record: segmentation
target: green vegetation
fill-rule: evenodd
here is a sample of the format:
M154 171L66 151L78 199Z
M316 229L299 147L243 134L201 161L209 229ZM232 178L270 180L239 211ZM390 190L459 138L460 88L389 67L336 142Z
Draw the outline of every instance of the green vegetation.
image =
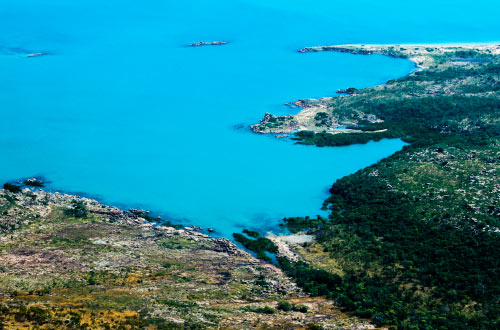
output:
M277 309L283 311L287 312L292 310L292 304L290 302L286 301L280 301L279 303L278 301Z
M340 276L333 274L321 269L317 269L302 261L296 262L291 262L285 258L277 258L280 266L286 274L295 279L297 284L313 296L325 296L329 298L335 297L335 293L339 290L340 285L342 284L342 280Z
M33 306L28 308L24 305L21 305L15 313L14 317L15 317L16 321L20 322L29 321L33 322L37 324L43 324L47 322L49 318L49 314L47 310L44 309L37 306Z
M23 181L24 185L34 187L44 187L44 182L42 180L35 178L31 178Z
M337 91L337 93L346 94L355 94L358 90L356 88L350 87L348 88L347 88L343 90L341 89Z
M256 231L244 229L242 232L250 237L256 238L260 237L260 234Z
M291 313L276 312L275 305L282 300L294 301L299 306L303 301L316 310L325 302L319 298L312 302L281 272L241 251L225 239L209 238L189 230L153 226L143 223L143 212L121 211L88 199L60 194L51 194L35 189L14 194L0 190L0 329L27 329L50 330L76 329L99 330L104 329L147 330L176 329L296 329L305 327L310 322L318 323L313 312L302 309L303 314L299 320ZM320 323L334 325L340 316L337 309L321 307L324 315ZM342 315L342 321L350 317L344 329L361 321L353 317ZM247 231L251 235L264 240L254 232Z
M331 211L329 219L288 218L284 220L292 232L308 230L318 236L316 246L303 249L304 258L318 250L325 252L341 267L342 277L322 270L326 266L312 258L310 264L279 259L281 267L307 292L332 298L343 308L359 316L369 318L377 325L388 325L398 329L500 329L500 209L497 205L500 169L500 62L499 57L473 51L459 52L439 56L435 54L432 69L417 72L407 77L390 81L384 86L360 90L357 94L330 100L328 115L338 119L377 118L374 122L359 121L348 128L360 130L356 133L297 132L296 139L301 143L322 146L336 146L397 137L411 144L401 151L375 165L338 180L332 187L324 206Z
M272 262L272 259L265 252L276 253L278 250L277 246L270 240L264 237L260 237L259 233L254 231L244 230L242 231L253 238L248 238L241 234L237 233L233 233L233 238L238 242L242 244L247 249L256 253L258 259L264 260L268 262Z
M330 116L328 113L324 112L319 112L315 115L314 119L316 120L316 124L315 125L319 127L323 126L327 126L329 124Z
M278 301L277 309L286 312L291 311L295 311L305 313L309 310L308 309L306 305L299 305L293 304L287 301L280 301L279 303Z
M255 313L268 314L274 314L275 312L275 311L272 307L266 306L262 307L259 307L249 308L249 310Z
M78 218L83 218L87 217L88 212L85 204L81 201L73 200L72 203L72 207L68 209L65 211L68 216Z
M0 326L7 328L7 326L13 322L17 325L26 326L33 329L105 329L136 330L140 329L177 330L185 330L206 329L203 324L195 322L177 323L160 319L146 318L140 314L134 313L107 312L87 311L83 309L67 309L63 308L51 309L38 306L31 306L21 305L18 307L3 307L0 311Z
M360 133L342 133L334 134L323 132L316 133L312 131L301 131L296 133L293 139L298 140L300 144L315 145L319 147L332 146L345 146L353 144L364 144L373 141L378 141L385 138L393 138L400 137L401 134L394 134L394 132L390 132Z
M289 229L292 233L296 233L304 231L313 229L317 230L322 228L326 224L328 220L318 215L316 219L312 219L308 216L304 217L292 217L283 219L284 224L280 224L281 227L285 227Z
M21 192L21 188L20 186L8 183L5 183L3 186L4 190L8 191L12 193L17 193Z

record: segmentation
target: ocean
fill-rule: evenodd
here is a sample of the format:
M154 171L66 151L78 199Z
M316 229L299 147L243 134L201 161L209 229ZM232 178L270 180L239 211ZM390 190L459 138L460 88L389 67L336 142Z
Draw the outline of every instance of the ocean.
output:
M231 233L247 228L276 232L282 217L321 214L320 207L334 181L392 154L405 146L401 140L385 140L347 147L329 148L296 145L291 141L253 133L247 128L267 113L292 114L298 111L283 104L300 99L333 96L338 88L374 86L409 73L415 68L411 61L380 56L359 56L329 52L300 54L297 50L306 46L352 43L422 43L495 41L500 27L500 7L495 1L452 1L404 3L397 1L266 1L262 0L180 1L156 0L126 1L1 0L0 7L0 108L2 127L0 131L0 178L1 182L40 175L48 180L50 189L86 194L112 205L147 209L172 221L214 228L217 235L229 237ZM187 47L193 42L227 40L226 46ZM27 53L45 52L50 55L28 58Z

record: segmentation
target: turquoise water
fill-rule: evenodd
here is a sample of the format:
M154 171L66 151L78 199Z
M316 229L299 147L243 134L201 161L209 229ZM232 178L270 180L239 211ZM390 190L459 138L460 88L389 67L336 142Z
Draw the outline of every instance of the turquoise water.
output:
M358 56L330 53L300 54L295 51L304 46L343 43L378 43L485 41L497 39L499 6L492 1L477 1L472 9L467 1L418 2L419 8L390 1L373 3L369 1L267 1L262 0L184 1L153 0L125 1L1 0L0 5L0 98L2 125L0 132L0 177L2 181L41 174L52 182L52 188L89 194L114 205L147 208L178 221L212 227L225 236L244 227L272 230L283 216L317 215L331 183L337 179L375 162L402 148L402 141L392 140L340 148L320 148L300 146L268 136L252 134L245 127L258 121L266 111L284 115L296 111L282 105L296 99L329 96L339 88L372 86L409 73L414 67L409 61L373 56ZM189 48L184 45L201 41L226 40L231 42L226 46ZM26 58L26 52L49 52L50 56ZM424 10L427 4L433 11Z

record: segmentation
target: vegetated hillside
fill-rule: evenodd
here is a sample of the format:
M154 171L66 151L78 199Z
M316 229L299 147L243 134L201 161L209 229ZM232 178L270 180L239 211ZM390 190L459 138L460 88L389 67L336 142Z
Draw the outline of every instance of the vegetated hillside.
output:
M223 238L211 238L190 228L178 228L164 221L154 227L152 221L160 221L141 210L122 211L85 198L33 190L22 190L18 184L5 184L5 189L0 189L0 329L295 329L299 328L318 329L324 324L343 329L367 323L342 314L324 299L307 297L274 266L261 262ZM33 187L35 181L27 181Z
M329 218L309 222L302 218L286 219L291 229L308 229L316 234L319 243L298 250L309 263L296 264L281 260L284 271L296 278L307 291L332 297L344 308L361 316L371 317L374 322L400 329L500 329L500 143L500 61L498 56L487 52L457 50L438 55L432 55L430 69L416 72L405 78L389 81L386 85L359 91L355 94L328 100L320 119L326 124L325 118L334 118L334 122L350 122L355 133L331 134L327 132L302 131L296 134L299 143L327 146L343 145L390 137L400 137L411 144L401 151L375 165L338 180L332 187L325 205L331 212ZM325 276L318 277L315 268L323 269L340 277L341 282Z

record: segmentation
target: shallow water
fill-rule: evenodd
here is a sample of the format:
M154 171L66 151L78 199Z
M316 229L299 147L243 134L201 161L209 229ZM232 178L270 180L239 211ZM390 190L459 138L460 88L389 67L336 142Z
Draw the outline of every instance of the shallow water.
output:
M419 2L421 8L432 4L433 12L403 6L394 0L374 4L370 1L266 1L262 0L186 1L123 1L3 0L0 4L0 95L2 126L0 133L0 177L2 181L41 174L53 182L52 187L66 191L89 193L110 204L147 208L178 221L212 227L225 236L244 227L272 230L283 216L317 215L330 185L337 179L375 162L402 148L403 142L394 140L337 148L319 148L294 145L290 142L250 133L245 127L258 121L265 112L283 114L295 112L282 104L302 98L330 96L339 88L373 86L408 73L415 67L408 61L383 57L328 53L299 54L295 51L303 46L344 43L386 43L484 41L495 40L500 24L496 19L500 11L494 1L480 1L471 9L466 1ZM226 40L231 42L226 46L190 48L184 45L200 41ZM50 52L50 56L26 58L26 52Z

